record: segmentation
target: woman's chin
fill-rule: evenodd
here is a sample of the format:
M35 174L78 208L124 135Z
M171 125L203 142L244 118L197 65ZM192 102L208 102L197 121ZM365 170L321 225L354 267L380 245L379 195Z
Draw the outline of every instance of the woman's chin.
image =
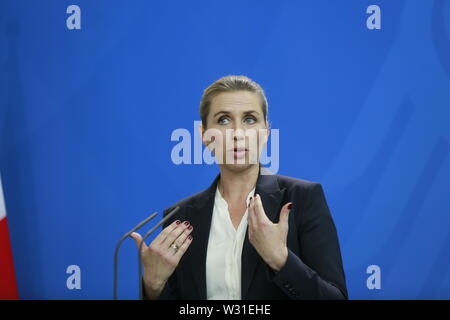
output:
M225 163L221 165L222 167L227 169L231 171L238 172L246 170L254 166L260 165L257 163L251 163L247 160L244 164L242 161L236 161L233 163Z
M227 155L229 156L222 160L224 161L217 163L221 166L225 166L226 168L240 170L245 169L252 166L259 165L259 162L256 156L253 156L247 152L242 156L239 155L241 154L236 154L236 152L233 153Z

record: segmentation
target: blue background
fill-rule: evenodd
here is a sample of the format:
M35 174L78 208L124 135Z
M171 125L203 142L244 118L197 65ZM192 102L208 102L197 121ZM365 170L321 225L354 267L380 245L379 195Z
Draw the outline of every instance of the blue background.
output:
M218 172L217 165L176 165L171 162L172 131L184 127L194 134L194 120L199 120L198 106L203 90L216 79L229 74L245 74L261 84L267 93L271 126L280 130L280 167L277 173L322 183L338 231L350 299L450 299L450 1L439 0L429 1L241 1L4 1L0 1L0 164L20 298L30 299L112 299L113 251L116 240L141 219L209 186ZM120 298L137 299L137 261L134 241L127 240L120 254ZM66 289L66 268L73 263L81 267L81 290ZM81 7L81 30L66 29L67 7L72 3ZM381 7L381 30L368 30L366 8L373 3ZM381 290L368 290L366 267L377 264L381 269Z

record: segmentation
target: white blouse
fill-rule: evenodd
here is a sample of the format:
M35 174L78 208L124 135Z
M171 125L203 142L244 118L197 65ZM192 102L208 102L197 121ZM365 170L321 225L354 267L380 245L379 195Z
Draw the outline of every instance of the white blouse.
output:
M222 196L217 185L207 250L206 269L207 300L241 300L241 257L243 244L247 230L247 225L248 209L244 214L237 229L233 225L228 209L228 205L226 201ZM248 206L250 196L254 196L255 188L248 194L246 202Z

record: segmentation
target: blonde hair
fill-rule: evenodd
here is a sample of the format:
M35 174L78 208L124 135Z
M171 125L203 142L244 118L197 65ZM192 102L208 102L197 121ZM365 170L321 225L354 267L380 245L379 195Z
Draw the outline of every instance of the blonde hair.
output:
M242 90L251 92L256 94L260 97L262 110L263 111L264 119L267 124L268 114L268 103L264 91L260 85L248 77L243 75L229 75L221 78L217 80L205 89L200 102L200 106L199 110L202 123L203 127L206 128L207 119L210 109L211 102L214 97L220 93L225 92L229 92L238 91Z

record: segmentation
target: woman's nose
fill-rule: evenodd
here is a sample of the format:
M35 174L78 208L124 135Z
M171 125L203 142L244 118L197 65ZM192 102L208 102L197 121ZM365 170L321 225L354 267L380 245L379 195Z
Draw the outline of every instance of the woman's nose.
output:
M234 129L233 130L233 137L235 141L241 140L245 138L245 133L243 129L241 128L236 128Z

